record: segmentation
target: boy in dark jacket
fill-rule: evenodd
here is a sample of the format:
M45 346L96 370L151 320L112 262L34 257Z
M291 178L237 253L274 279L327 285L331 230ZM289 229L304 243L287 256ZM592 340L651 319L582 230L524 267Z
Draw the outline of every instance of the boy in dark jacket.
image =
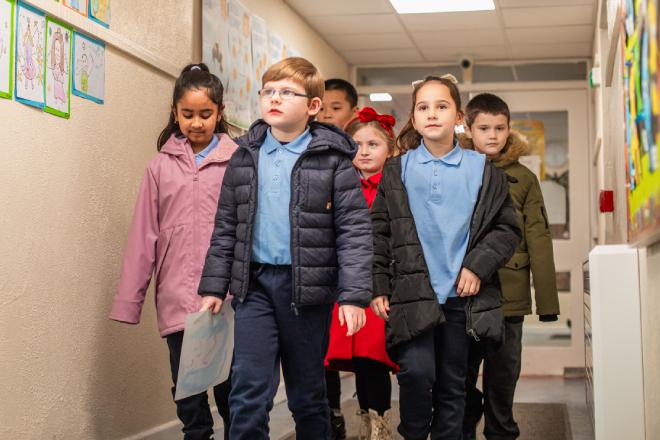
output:
M254 123L247 134L237 140L239 147L229 163L222 186L216 221L199 288L203 301L202 309L217 313L228 290L234 295L235 321L235 347L230 404L231 422L230 439L268 439L268 416L279 381L279 366L281 362L289 406L296 424L297 439L330 439L329 411L325 395L324 366L331 312L335 302L340 303L340 320L346 322L349 335L357 332L364 325L364 310L371 297L372 244L363 238L371 234L369 211L361 191L359 176L351 164L358 147L340 129L309 121L318 113L325 83L317 69L304 58L288 58L270 67L263 77L260 94L260 107L263 119Z
M521 368L521 344L524 315L531 314L530 267L533 277L537 312L542 322L557 321L559 309L551 235L539 182L534 173L518 162L519 157L528 153L528 144L520 134L509 130L510 114L507 104L497 96L484 93L473 98L466 107L467 136L461 139L462 146L484 153L493 164L510 176L509 190L523 234L523 238L513 257L499 272L503 296L503 310L505 318L505 332L504 345L497 347L474 341L471 348L467 384L467 394L464 424L464 439L476 438L476 426L483 413L485 417L484 433L487 439L516 439L520 433L512 411L515 389ZM483 383L483 393L476 388L480 365L484 360Z

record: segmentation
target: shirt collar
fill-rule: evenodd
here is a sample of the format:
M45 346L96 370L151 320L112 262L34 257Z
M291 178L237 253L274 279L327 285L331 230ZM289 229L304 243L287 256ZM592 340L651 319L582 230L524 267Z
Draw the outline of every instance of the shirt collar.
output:
M296 138L287 144L283 145L272 135L270 127L267 131L266 138L262 146L265 150L265 152L269 154L273 152L278 148L283 148L295 154L301 154L307 147L311 141L312 137L308 128Z
M206 147L201 151L195 154L195 156L202 159L202 160L206 158L211 151L217 146L219 141L218 140L217 136L214 135L211 141L207 147Z
M378 186L381 180L382 176L382 172L380 172L368 178L364 178L364 177L361 172L360 174L360 178L363 185L372 186Z
M462 159L463 155L463 151L461 147L456 142L452 150L442 157L438 158L432 155L425 145L423 141L421 141L420 146L414 151L417 151L417 161L422 164L427 163L433 161L440 161L446 164L455 166L459 165Z

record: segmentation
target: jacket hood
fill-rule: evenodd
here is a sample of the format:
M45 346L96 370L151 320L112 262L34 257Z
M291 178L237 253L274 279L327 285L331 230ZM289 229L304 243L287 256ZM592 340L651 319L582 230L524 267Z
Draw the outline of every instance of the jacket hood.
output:
M511 130L507 140L507 142L500 155L492 161L499 164L502 162L510 162L517 161L522 156L529 154L529 144L527 138L519 132L515 130ZM474 150L474 145L471 138L464 134L458 135L459 143L462 148Z
M309 124L309 128L312 139L307 149L311 149L321 147L327 147L348 155L352 159L358 151L358 147L350 136L340 129L331 125L314 121ZM252 124L247 133L236 140L239 147L248 148L258 148L262 145L270 126L260 118Z
M215 135L218 139L218 146L209 155L206 160L211 160L223 162L229 160L236 149L237 148L235 143L226 133L216 133ZM166 142L161 149L160 152L174 156L186 156L189 150L192 155L192 151L189 140L184 136L179 137L173 134Z

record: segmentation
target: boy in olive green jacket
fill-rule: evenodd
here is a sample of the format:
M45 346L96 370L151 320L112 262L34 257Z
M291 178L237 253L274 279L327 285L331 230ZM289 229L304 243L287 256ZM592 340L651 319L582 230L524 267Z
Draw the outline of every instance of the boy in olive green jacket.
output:
M514 394L521 367L522 329L524 316L532 313L530 271L533 276L537 314L543 322L557 321L559 308L551 235L539 182L535 174L518 162L518 158L528 153L529 148L526 139L516 132L510 130L510 113L507 104L495 95L484 93L473 98L466 107L466 137L462 137L461 144L464 148L472 148L486 155L491 162L510 176L509 191L517 213L523 236L516 252L506 266L498 271L502 289L505 320L505 343L499 347L488 346L479 342L473 342L466 386L466 404L464 420L464 438L468 440L476 438L476 427L483 413L485 417L484 435L488 439L516 439L520 433L512 411ZM479 368L484 360L483 383L483 393L476 388Z

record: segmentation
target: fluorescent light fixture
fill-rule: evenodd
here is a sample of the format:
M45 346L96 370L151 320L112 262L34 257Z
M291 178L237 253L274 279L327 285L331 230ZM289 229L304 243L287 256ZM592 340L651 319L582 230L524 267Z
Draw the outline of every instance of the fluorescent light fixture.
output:
M392 5L399 14L420 13L462 12L471 11L495 10L494 0L389 0Z
M388 93L371 93L369 96L370 101L375 102L385 102L392 101L392 96Z

